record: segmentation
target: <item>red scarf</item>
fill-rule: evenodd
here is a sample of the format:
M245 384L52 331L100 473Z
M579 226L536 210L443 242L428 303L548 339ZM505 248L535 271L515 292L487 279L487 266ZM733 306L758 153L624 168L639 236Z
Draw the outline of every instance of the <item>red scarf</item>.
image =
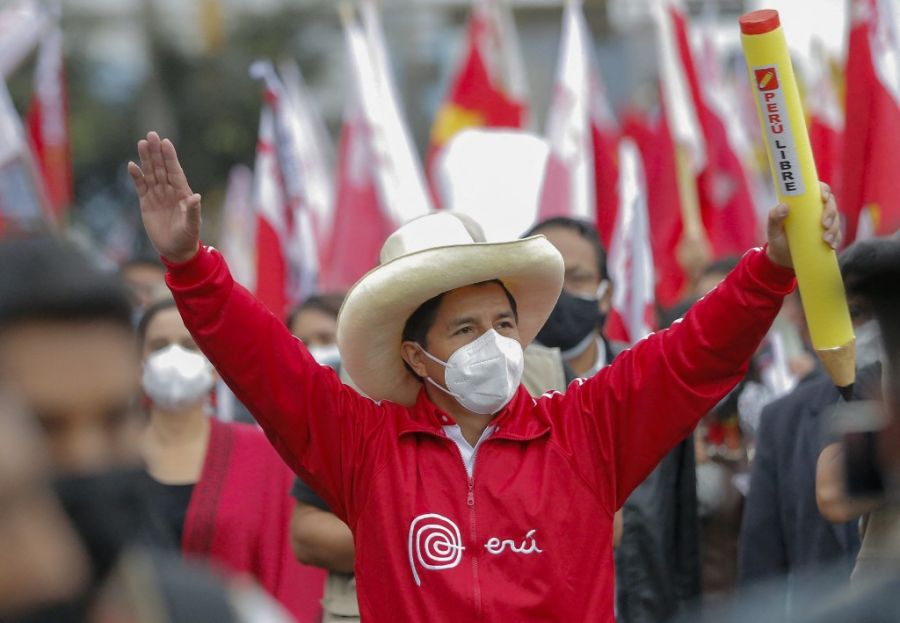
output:
M233 573L250 575L273 596L301 623L320 621L325 570L302 565L295 560L290 543L290 519L295 503L289 492L294 476L270 445L262 432L253 426L212 420L207 452L200 479L195 486L185 520L181 550L187 555L211 560Z

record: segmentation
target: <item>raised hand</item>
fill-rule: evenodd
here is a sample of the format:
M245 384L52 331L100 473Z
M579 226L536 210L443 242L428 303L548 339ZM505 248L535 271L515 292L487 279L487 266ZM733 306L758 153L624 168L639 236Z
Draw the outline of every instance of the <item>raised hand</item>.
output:
M784 228L784 221L788 214L788 206L780 203L770 211L768 216L767 233L768 242L767 253L770 259L777 264L787 267L793 267L792 261ZM820 183L823 208L821 223L823 230L822 236L824 241L835 250L839 248L842 239L838 211L833 194L829 186L824 183Z
M134 183L140 202L142 220L149 239L159 253L168 261L178 263L191 259L199 249L201 218L201 195L192 192L178 160L175 148L169 139L161 140L157 132L149 132L146 139L137 143L140 166L132 162L128 162L128 171Z

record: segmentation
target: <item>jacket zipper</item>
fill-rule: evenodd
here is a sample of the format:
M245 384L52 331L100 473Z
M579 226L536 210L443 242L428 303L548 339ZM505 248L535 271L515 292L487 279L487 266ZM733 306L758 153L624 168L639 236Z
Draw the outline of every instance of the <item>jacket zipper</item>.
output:
M473 467L473 475L468 478L468 487L467 504L470 510L470 538L473 548L477 548L476 541L476 516L474 490L474 464ZM474 598L476 614L480 619L482 612L481 593L479 576L478 561L478 550L472 552Z
M466 503L469 509L470 521L470 542L472 547L476 548L476 540L477 536L476 523L476 515L474 489L474 473L477 456L477 452L480 447L475 449L475 453L473 456L473 468L472 475L469 475L465 462L460 451L455 442L450 441L453 445L454 450L459 458L465 475L467 480L467 488ZM472 552L473 592L473 598L476 615L480 619L482 615L482 609L481 590L479 577L478 560L478 555L477 550Z

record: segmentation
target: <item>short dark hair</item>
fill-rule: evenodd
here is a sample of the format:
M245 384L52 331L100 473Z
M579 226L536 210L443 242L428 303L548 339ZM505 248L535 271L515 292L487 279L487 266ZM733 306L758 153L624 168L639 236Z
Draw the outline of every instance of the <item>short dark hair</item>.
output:
M156 301L147 307L140 319L137 328L138 347L143 348L144 343L149 326L152 321L160 312L177 307L174 299L168 297Z
M597 266L601 280L610 278L607 271L607 254L601 242L598 229L592 224L586 221L563 216L556 216L544 220L536 224L524 234L523 238L538 234L547 229L556 227L575 232L590 243L594 249L597 260Z
M427 350L427 335L434 323L438 309L445 293L442 293L426 301L415 310L406 321L402 334L402 341L409 341L417 343ZM499 278L474 284L479 286L490 284L497 284L502 288L508 300L514 316L518 320L517 304L514 297ZM413 376L417 376L408 364L403 362L407 369Z
M93 265L84 254L70 244L48 235L8 238L0 243L0 329L31 321L45 321L80 322L101 321L132 329L132 313L126 288L116 275L102 272Z
M342 306L345 295L342 293L331 293L329 294L321 294L308 297L303 303L291 310L286 319L286 325L290 328L301 312L312 310L318 311L336 319Z

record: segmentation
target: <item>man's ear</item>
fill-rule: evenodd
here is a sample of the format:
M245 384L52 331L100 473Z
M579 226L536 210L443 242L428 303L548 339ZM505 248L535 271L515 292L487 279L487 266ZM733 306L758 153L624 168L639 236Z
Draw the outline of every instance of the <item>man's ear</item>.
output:
M404 361L410 366L417 376L421 378L427 377L428 373L424 361L425 357L422 353L421 348L417 343L410 341L404 341L401 345L401 355Z

